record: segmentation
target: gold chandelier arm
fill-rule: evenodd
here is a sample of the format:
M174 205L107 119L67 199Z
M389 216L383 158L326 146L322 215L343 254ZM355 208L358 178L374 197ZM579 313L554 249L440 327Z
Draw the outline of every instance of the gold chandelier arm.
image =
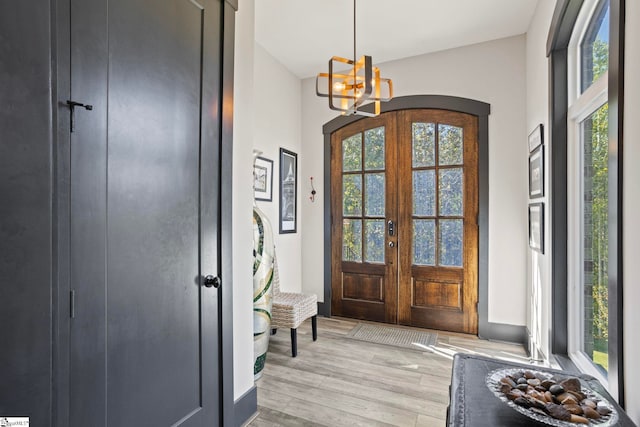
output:
M353 45L354 53L353 59L334 56L328 61L329 73L319 73L316 77L316 95L320 97L327 97L330 109L340 112L345 115L358 114L368 116L375 116L380 114L380 101L389 101L393 96L393 88L391 79L381 78L379 68L372 66L372 56L364 55L356 60L356 0L353 3L354 41ZM368 113L358 108L374 101L374 113ZM345 72L334 72L334 68L338 68L342 66L352 67ZM326 93L322 90L326 86ZM382 91L383 87L386 87L386 91Z

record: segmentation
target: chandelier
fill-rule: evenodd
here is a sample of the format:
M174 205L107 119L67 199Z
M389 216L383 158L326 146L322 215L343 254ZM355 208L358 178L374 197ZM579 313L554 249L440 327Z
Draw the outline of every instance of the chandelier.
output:
M364 55L356 60L356 0L353 0L353 60L335 56L330 59L328 65L329 73L319 73L316 78L316 95L329 98L329 108L336 111L340 111L343 115L353 115L376 116L380 114L380 102L392 100L393 94L392 80L380 77L379 67L373 67L371 56ZM369 103L374 103L373 112L364 111L359 108ZM350 67L350 69L336 72L341 67L345 68Z

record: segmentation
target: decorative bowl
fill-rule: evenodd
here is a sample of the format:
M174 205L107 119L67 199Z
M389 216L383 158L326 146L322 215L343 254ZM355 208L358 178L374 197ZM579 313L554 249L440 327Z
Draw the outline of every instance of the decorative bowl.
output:
M562 427L569 427L584 426L585 424L574 423L568 421L564 421L532 411L528 408L519 405L508 399L500 390L500 380L506 376L522 372L523 368L510 368L508 369L499 369L489 372L486 378L486 384L490 391L508 406L529 418L551 426ZM592 389L581 380L582 393L588 397L599 402L610 410L611 413L596 420L590 419L590 426L606 427L615 425L618 420L618 413L608 400L599 393ZM553 374L533 369L527 369L541 379L549 379L553 377Z

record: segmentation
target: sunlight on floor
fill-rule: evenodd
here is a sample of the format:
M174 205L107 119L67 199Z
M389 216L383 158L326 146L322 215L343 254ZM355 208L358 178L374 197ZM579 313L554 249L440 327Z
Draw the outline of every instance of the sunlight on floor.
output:
M263 377L257 382L259 413L251 427L311 426L352 427L358 425L371 426L417 426L440 427L445 424L453 358L456 353L465 353L524 363L531 363L522 345L483 340L471 335L429 330L416 330L438 336L429 341L408 334L399 346L373 342L353 337L360 321L340 318L318 318L318 341L313 341L309 333L309 322L301 326L298 336L299 355L295 358L290 357L291 342L288 334L271 335L268 355ZM374 324L385 328L404 329L415 332L415 328Z
M449 360L453 360L453 356L458 352L496 358L502 360L520 363L523 363L540 366L551 366L547 363L542 363L533 360L529 357L505 351L493 352L491 354L467 348L445 343L441 343L434 345L426 346L420 343L411 343L415 346L421 348L430 353L441 356Z

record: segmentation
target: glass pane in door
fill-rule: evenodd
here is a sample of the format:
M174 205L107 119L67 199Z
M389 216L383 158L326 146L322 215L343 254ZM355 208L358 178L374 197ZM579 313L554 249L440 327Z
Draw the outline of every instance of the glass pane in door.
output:
M343 176L343 216L360 216L362 213L362 176L359 174L348 174Z
M412 165L414 168L421 167L430 167L435 165L435 123L412 123Z
M367 173L365 176L365 216L372 217L385 217L385 173Z
M385 127L379 127L365 131L365 142L364 147L365 151L364 155L365 163L365 170L381 170L385 169Z
M343 261L360 262L362 261L362 220L347 219L343 219L343 246L342 257Z
M342 141L343 163L343 171L345 172L362 170L362 134L358 133Z
M463 219L457 219L452 220L448 219L444 219L439 221L439 265L453 267L463 267Z
M384 263L385 233L385 224L384 220L365 220L365 262L374 263Z
M463 129L455 126L443 124L438 124L438 164L442 166L447 165L461 165L463 162Z
M413 265L420 265L431 266L435 265L436 255L436 233L435 220L431 219L417 219L413 221Z
M463 168L454 168L452 169L443 169L439 170L439 215L444 216L463 216Z
M435 201L436 197L435 184L435 170L419 170L413 172L413 214L417 216L435 216Z
M385 263L385 242L386 191L385 126L380 126L354 135L342 140L342 158L343 162L342 181L343 252L342 257L343 261L362 263Z

